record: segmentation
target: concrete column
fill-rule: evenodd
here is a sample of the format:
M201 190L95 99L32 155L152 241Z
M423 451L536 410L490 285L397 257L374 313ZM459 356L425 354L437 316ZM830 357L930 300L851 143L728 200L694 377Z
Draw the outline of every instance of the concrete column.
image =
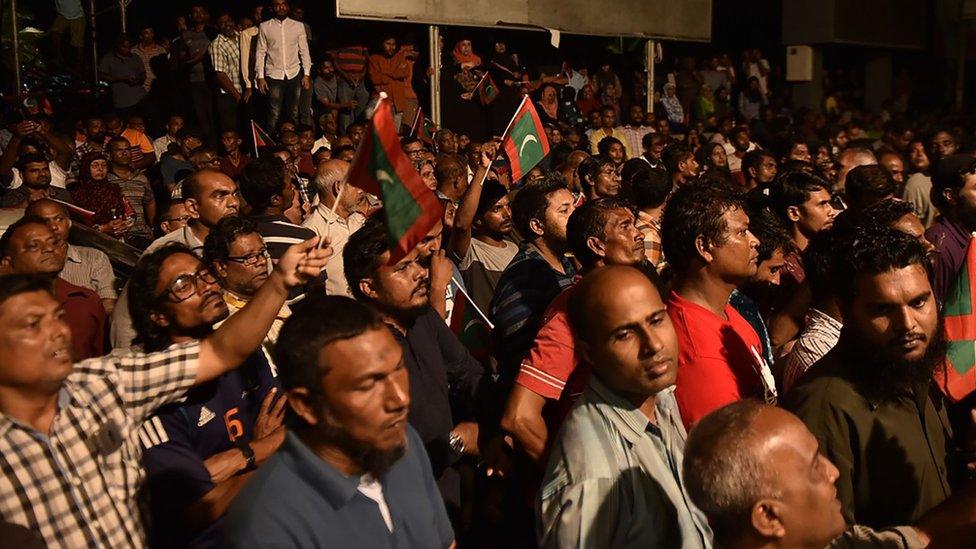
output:
M879 111L883 102L891 97L893 72L892 65L892 57L890 53L883 53L871 54L865 66L865 105L870 112L875 112Z
M806 107L816 112L821 112L823 108L823 98L824 98L822 77L823 61L822 51L814 45L813 50L813 61L812 80L808 82L797 82L793 83L793 101L796 107Z

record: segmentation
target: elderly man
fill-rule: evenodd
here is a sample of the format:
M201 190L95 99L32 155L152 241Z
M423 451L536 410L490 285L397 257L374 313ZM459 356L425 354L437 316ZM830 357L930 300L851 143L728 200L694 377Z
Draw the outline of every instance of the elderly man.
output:
M711 547L711 532L704 516L690 504L679 469L686 436L673 392L678 366L678 341L664 302L655 287L641 272L629 267L603 267L581 280L569 301L569 317L579 350L594 370L579 404L572 409L554 443L538 501L537 530L540 547Z
M349 168L349 163L342 160L330 160L320 164L316 169L316 174L313 181L319 197L319 203L315 210L306 218L303 225L321 238L330 237L335 255L326 266L327 275L326 290L327 295L352 295L346 282L342 252L351 234L357 231L363 224L368 204L366 193L357 187L345 181Z
M3 431L0 437L0 453L5 463L0 479L4 520L38 532L48 546L95 547L145 546L146 538L138 502L143 476L137 464L142 452L136 431L158 406L180 399L188 389L219 377L243 362L259 346L290 288L319 273L330 251L316 248L317 239L292 247L248 306L202 340L191 340L157 353L122 352L74 364L70 352L70 331L60 312L60 304L50 293L48 281L31 276L9 275L0 279L0 388ZM156 277L151 300L168 300L198 297L200 263L177 265Z

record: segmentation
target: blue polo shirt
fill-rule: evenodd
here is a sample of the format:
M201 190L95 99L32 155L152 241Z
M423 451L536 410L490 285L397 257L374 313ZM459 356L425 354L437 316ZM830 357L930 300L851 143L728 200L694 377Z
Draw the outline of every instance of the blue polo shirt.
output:
M234 441L239 438L249 442L264 398L273 387L279 387L276 372L263 350L259 349L240 366L204 384L192 388L182 400L162 408L143 425L138 436L146 448L142 459L146 472L153 520L150 535L153 545L159 547L215 547L219 546L222 518L201 530L195 530L182 520L187 507L201 498L215 487L203 460L216 454L235 448Z
M225 547L232 548L270 547L328 547L361 549L386 548L447 548L453 543L454 536L421 440L413 428L407 426L407 451L379 481L393 522L392 534L388 529L377 503L358 490L359 476L345 476L322 459L290 432L281 448L253 476L235 500L225 520Z

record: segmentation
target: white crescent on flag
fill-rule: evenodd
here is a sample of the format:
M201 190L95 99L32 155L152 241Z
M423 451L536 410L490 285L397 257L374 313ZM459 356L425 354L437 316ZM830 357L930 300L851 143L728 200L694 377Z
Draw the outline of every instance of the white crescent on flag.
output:
M394 184L394 181L391 176L387 171L378 169L375 173L376 178L380 183L386 182L384 183Z
M522 156L525 147L530 141L534 141L538 144L538 140L533 134L527 134L524 138L520 146L519 151L519 156Z

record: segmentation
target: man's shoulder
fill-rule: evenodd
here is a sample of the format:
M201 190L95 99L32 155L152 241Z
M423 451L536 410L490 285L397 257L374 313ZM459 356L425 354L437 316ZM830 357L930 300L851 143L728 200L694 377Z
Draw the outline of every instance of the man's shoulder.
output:
M62 278L59 277L55 279L55 291L59 299L63 301L74 300L78 300L89 301L101 303L97 293L87 288L73 284Z
M579 402L566 417L554 442L545 483L552 487L551 482L562 476L562 484L574 484L599 479L612 479L620 475L622 465L618 463L615 442L619 441L621 436L602 408L600 403L590 401L587 397L588 393L584 393Z
M863 397L856 384L850 375L849 367L839 351L835 348L813 364L800 380L790 391L784 404L788 408L795 411L805 408L844 408L855 402L863 402Z

